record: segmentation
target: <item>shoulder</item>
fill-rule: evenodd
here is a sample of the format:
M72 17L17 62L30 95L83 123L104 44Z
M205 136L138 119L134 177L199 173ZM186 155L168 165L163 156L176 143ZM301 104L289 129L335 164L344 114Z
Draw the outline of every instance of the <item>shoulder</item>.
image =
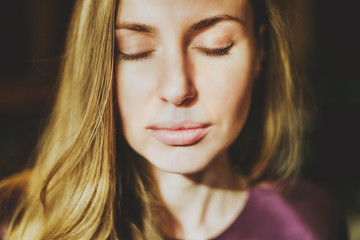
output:
M250 195L246 206L236 222L229 231L237 231L237 235L245 239L270 239L283 240L287 239L298 240L339 240L347 239L346 229L338 203L332 195L321 187L305 182L296 182L287 187L277 184L270 184L257 187L250 190Z
M299 217L304 218L308 221L314 220L322 218L325 220L330 218L330 214L333 212L334 208L338 206L334 197L327 191L321 187L307 182L296 182L285 186L273 184L270 184L264 187L260 187L252 189L253 200L258 206L262 206L267 211L271 204L273 210L279 210L279 214L290 212L295 214Z

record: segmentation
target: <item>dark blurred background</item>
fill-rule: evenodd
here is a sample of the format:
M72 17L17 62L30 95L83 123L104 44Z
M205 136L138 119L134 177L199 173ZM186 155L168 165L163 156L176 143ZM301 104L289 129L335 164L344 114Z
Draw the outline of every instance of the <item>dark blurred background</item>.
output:
M346 214L349 224L352 240L360 240L360 177L358 164L360 157L358 152L360 148L360 75L359 69L360 41L357 1L347 0L298 0L303 10L303 26L308 26L297 30L306 38L305 45L310 51L303 52L308 68L308 73L318 105L318 114L306 139L307 143L303 173L303 177L326 188L338 198ZM19 0L4 2L0 9L0 118L0 180L19 171L27 165L53 100L54 86L57 80L59 65L64 45L65 35L74 1L68 0Z

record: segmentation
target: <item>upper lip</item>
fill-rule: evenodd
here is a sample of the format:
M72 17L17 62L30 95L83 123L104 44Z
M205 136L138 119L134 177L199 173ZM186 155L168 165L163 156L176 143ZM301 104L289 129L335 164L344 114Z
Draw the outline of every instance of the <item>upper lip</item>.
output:
M148 129L159 130L183 130L188 129L205 128L211 125L208 123L203 123L190 120L184 120L179 122L171 121L166 121L155 124L152 125L148 127Z

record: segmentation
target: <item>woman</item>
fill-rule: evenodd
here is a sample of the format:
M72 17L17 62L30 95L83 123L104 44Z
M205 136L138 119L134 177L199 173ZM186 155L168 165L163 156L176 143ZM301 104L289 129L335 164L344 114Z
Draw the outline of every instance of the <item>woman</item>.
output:
M103 0L77 0L70 27L57 100L46 130L39 144L36 164L31 170L2 182L3 202L17 202L12 212L4 215L12 217L3 221L6 226L5 239L261 239L340 239L342 233L336 206L324 192L310 185L290 182L298 170L305 95L304 84L295 72L290 1L232 0L191 1L173 0ZM283 191L284 185L289 186L289 191Z

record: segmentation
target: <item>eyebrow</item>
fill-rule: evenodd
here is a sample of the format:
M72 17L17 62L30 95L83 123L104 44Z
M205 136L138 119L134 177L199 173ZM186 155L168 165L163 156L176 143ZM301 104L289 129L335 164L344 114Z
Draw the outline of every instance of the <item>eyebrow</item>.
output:
M190 26L188 30L190 32L194 31L198 31L209 27L214 25L219 22L224 21L235 21L241 24L245 24L245 22L241 19L237 17L225 14L221 14L223 15L218 15L200 20L200 21ZM123 22L124 23L116 24L116 29L125 29L134 31L138 32L151 33L156 31L156 28L146 24L137 23L133 23Z
M155 28L149 25L145 24L136 23L132 23L124 22L125 23L116 24L116 29L125 29L134 31L139 32L141 32L150 33L155 31Z
M245 22L241 19L237 17L225 14L221 15L217 15L212 17L206 18L190 26L189 31L198 31L209 27L212 26L221 21L235 21L243 25Z

